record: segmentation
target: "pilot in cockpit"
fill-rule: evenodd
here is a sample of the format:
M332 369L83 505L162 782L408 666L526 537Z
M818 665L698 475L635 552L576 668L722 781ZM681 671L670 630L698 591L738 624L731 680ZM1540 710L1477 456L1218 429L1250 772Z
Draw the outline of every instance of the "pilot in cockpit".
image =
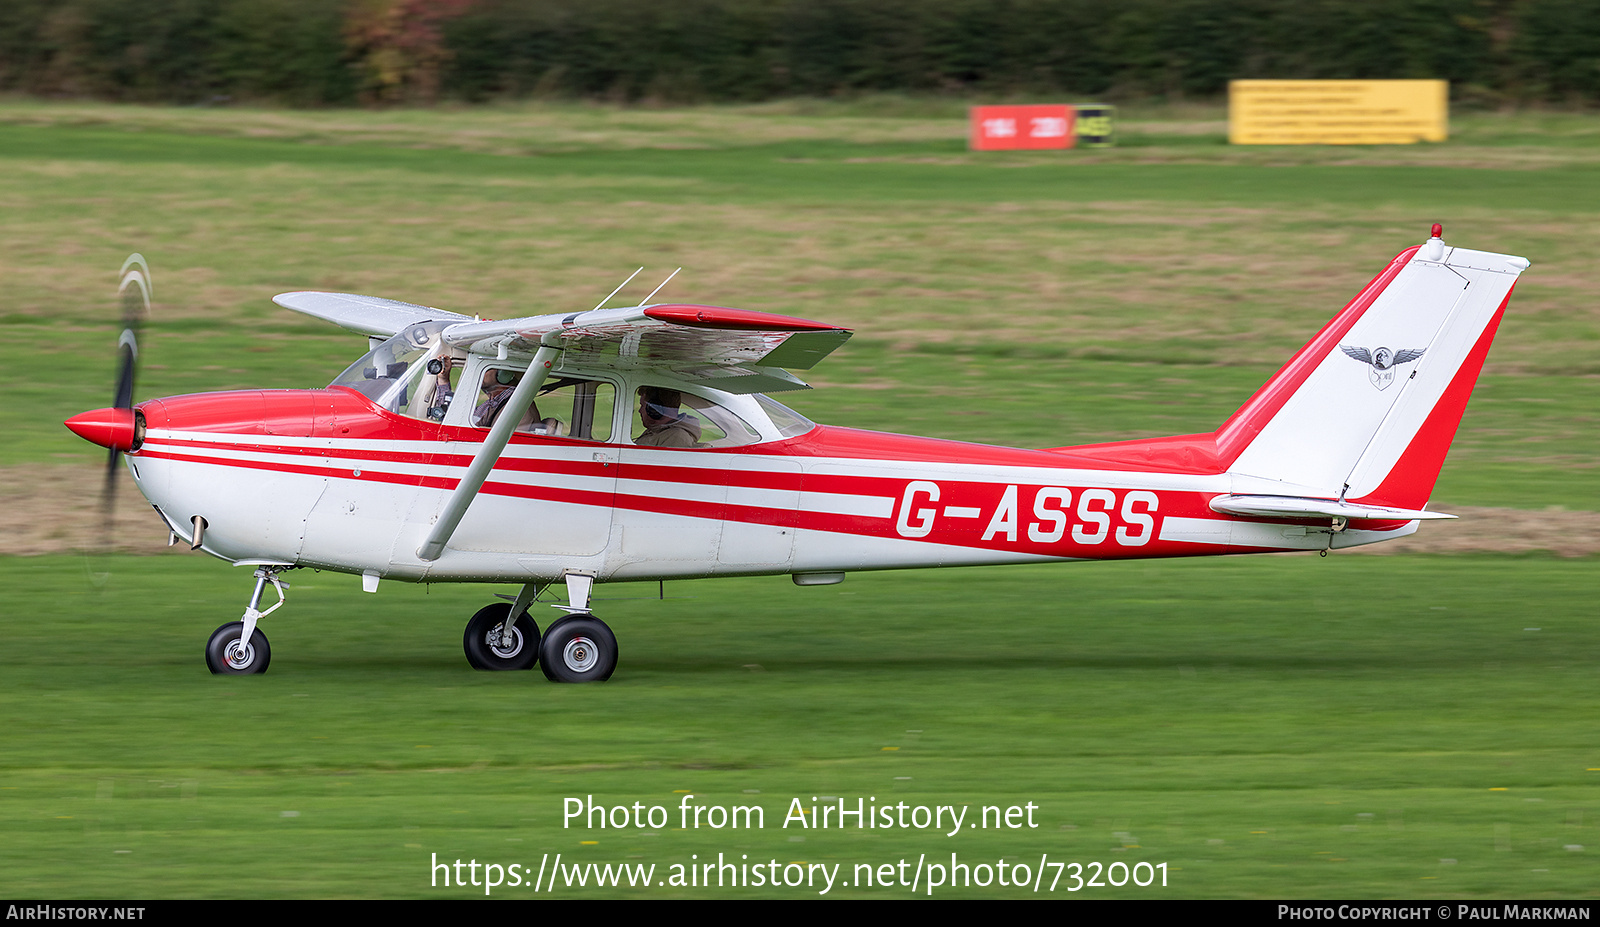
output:
M523 377L522 372L501 368L491 368L484 371L480 386L482 399L472 412L471 423L479 427L492 427ZM552 417L542 417L536 402L531 404L515 430L519 432L557 435L561 433L561 421ZM448 380L449 361L446 357L441 375L441 385Z
M500 412L511 397L516 385L521 381L521 375L513 371L498 369L486 369L482 377L480 394L483 398L474 409L471 417L472 423L480 427L492 427ZM537 416L537 408L535 404L530 407L529 415Z

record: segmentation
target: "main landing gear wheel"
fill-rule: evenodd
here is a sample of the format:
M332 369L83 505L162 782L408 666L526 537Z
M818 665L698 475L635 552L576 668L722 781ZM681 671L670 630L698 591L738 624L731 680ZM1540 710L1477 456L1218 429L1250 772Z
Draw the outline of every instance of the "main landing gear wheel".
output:
M221 626L211 636L206 647L206 662L212 674L231 675L262 674L267 670L271 655L270 647L267 638L258 628L253 631L248 642L241 643L243 621L234 621Z
M547 678L554 682L573 683L605 681L613 674L618 658L618 649L615 636L606 624L591 615L570 615L551 625L540 644L540 666Z
M470 665L478 670L530 670L539 657L540 634L536 622L526 613L514 623L509 634L505 633L504 625L512 606L505 603L495 603L480 609L467 623L463 641L464 652Z

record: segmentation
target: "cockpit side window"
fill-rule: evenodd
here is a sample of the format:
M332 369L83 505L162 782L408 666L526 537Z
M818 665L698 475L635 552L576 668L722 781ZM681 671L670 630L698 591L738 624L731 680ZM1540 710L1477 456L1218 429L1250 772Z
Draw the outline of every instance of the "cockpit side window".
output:
M551 411L559 417L562 409L571 409L567 422L567 432L571 437L595 441L610 441L612 436L615 396L614 384L603 381L564 378L552 391L558 399ZM570 393L570 404L563 398L565 393Z
M551 375L540 387L533 404L517 426L517 432L569 437L589 441L607 441L611 439L616 387L606 381L557 375ZM483 428L492 427L522 377L522 371L504 367L488 366L482 373L474 406L468 420L470 424Z
M476 427L489 428L493 426L522 378L524 371L512 368L492 366L482 369L468 422ZM525 417L530 425L532 419L538 415L537 401Z
M645 386L637 390L637 408L633 419L632 440L635 445L661 447L694 448L736 447L760 441L759 432L731 410L710 399L672 388Z

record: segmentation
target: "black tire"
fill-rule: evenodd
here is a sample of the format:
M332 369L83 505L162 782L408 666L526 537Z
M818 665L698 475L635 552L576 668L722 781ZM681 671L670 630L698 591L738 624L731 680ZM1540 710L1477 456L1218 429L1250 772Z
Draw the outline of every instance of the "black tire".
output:
M512 641L506 642L501 639L504 623L510 613L511 604L495 603L480 609L469 621L464 632L463 647L467 660L474 669L493 671L527 670L532 668L539 657L540 633L536 622L526 613L516 621L511 630Z
M615 636L606 624L591 615L571 615L551 624L540 645L540 665L546 677L554 682L569 683L600 682L610 678L617 664L618 650Z
M243 621L234 621L221 626L211 635L206 647L206 663L212 674L223 675L248 675L265 673L270 662L271 652L267 638L258 626L252 633L242 655L233 648L243 633Z

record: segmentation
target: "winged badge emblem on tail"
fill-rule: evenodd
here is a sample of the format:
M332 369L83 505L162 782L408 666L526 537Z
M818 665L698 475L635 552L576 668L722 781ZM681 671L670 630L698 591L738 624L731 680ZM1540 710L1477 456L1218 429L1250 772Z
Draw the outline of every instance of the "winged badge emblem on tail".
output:
M1393 349L1381 346L1374 349L1356 346L1340 345L1341 351L1353 359L1368 366L1368 375L1375 388L1381 391L1393 383L1397 366L1417 360L1425 354L1426 348Z

